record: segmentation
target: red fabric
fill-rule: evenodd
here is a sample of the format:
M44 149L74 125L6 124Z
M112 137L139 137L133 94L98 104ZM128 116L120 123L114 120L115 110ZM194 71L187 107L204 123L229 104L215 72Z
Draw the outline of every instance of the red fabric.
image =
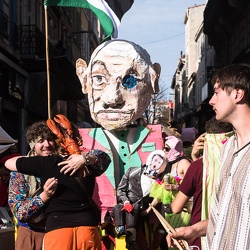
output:
M2 181L0 179L0 207L3 207L7 205L8 195L7 188L6 184Z
M192 162L188 169L182 182L179 187L179 191L180 191L184 194L189 197L193 197L193 207L191 215L191 224L195 224L201 220L201 216L202 196L202 183L203 167L203 163L202 159L199 159L199 160ZM201 242L200 238L199 238L194 241L188 243L191 245L199 246L201 249Z
M124 210L129 213L133 210L134 207L132 207L134 206L129 203L127 203L123 206L122 210Z
M4 157L0 160L0 163L6 164L5 163L7 160L17 156L21 156L21 154L19 153L14 153L9 155L8 155Z

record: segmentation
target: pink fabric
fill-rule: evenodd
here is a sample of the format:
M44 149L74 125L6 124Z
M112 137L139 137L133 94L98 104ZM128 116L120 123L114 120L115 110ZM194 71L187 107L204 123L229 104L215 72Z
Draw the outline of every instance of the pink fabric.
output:
M174 136L169 136L165 138L165 146L167 146L171 149L170 150L167 155L168 161L173 161L182 156L183 156L183 144L181 140Z

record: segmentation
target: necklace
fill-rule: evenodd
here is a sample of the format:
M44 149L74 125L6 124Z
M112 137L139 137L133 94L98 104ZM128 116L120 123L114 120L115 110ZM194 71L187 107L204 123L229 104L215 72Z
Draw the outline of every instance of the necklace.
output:
M235 137L236 145L237 149L235 153L234 151L234 155L238 154L240 151L247 147L250 143L250 141L243 146L243 147L239 149L238 142L238 138L236 133L235 132Z

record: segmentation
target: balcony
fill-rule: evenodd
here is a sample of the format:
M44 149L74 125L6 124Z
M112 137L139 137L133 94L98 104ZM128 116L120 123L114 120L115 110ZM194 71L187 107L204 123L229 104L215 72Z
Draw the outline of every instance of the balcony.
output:
M0 11L0 37L1 39L5 39L8 40L8 16L2 11Z
M204 11L204 34L208 35L209 43L219 50L221 43L221 37L225 35L228 31L232 25L239 17L246 8L247 1L243 0L209 0Z
M44 59L46 56L46 46L45 35L34 25L21 25L20 28L20 55L22 60L37 59ZM50 56L52 57L58 56L61 54L50 44L49 45Z
M219 11L218 11L221 4L221 0L209 0L207 3L206 7L204 11L204 33L207 34L213 27Z
M0 40L4 40L10 47L14 49L18 49L19 45L19 29L17 25L13 22L9 22L9 19L7 15L2 11L0 11Z
M9 43L12 48L17 49L18 49L20 45L19 42L19 28L14 22L10 22L9 25L10 30Z

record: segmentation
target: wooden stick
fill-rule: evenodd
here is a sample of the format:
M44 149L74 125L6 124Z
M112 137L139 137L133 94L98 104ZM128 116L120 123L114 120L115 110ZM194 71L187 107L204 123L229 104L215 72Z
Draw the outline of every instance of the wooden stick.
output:
M51 102L50 85L50 73L49 56L49 46L48 29L48 21L47 6L44 6L45 10L45 27L46 49L46 58L47 74L47 92L48 98L47 96L48 104L48 117L50 120L51 116Z
M165 220L165 219L161 214L161 213L156 210L154 206L151 205L153 204L149 204L149 205L159 220L166 231L168 233L172 233L177 231ZM186 247L184 248L182 247L178 241L178 240L175 239L171 237L171 238L175 244L178 248L180 250L190 250L190 249L187 242L185 240L181 240L183 245Z

